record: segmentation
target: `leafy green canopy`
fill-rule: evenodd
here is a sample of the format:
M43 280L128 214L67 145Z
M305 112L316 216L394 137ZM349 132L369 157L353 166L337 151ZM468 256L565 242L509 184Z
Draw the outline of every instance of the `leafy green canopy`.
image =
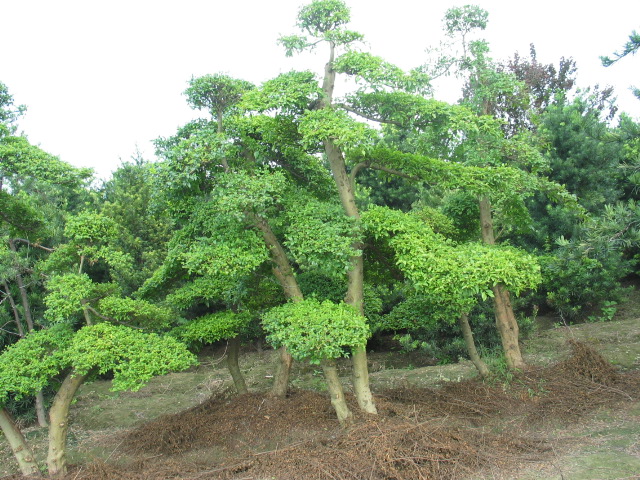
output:
M31 333L14 344L6 348L0 356L0 405L4 404L10 395L19 398L41 390L48 385L52 378L59 374L65 367L67 361L66 352L70 345L73 337L73 330L67 325L58 325L48 329Z
M0 166L0 177L7 178L13 178L15 182L19 179L34 178L47 182L71 185L83 185L92 174L92 170L87 168L78 169L45 152L38 147L30 144L26 137L19 136L0 137L0 158L2 162Z
M6 349L0 356L0 405L7 401L8 395L21 396L28 395L40 390L55 376L69 369L80 375L96 372L102 374L113 371L113 390L138 390L152 377L173 371L182 370L196 363L195 357L186 349L185 345L172 338L143 333L132 328L104 323L84 327L74 334L70 327L61 325L32 333Z
M351 267L351 256L361 253L353 248L354 238L361 236L361 231L355 220L344 215L342 208L337 202L322 201L317 199L300 189L296 195L290 195L286 200L284 244L288 249L290 254L302 271L312 271L326 276L336 280L343 279L345 272Z
M300 360L307 359L310 363L317 364L326 359L334 359L344 356L348 356L351 349L364 346L370 334L369 328L364 317L357 312L355 308L342 302L337 304L327 300L322 302L315 299L304 299L306 300L276 307L264 314L262 318L264 327L267 332L267 340L275 347L285 346L293 357Z
M417 290L439 299L459 306L461 311L467 311L476 302L475 297L479 294L483 299L494 295L491 288L498 284L503 284L508 289L518 294L524 290L534 288L541 282L540 270L535 257L515 248L491 246L477 243L456 244L435 233L427 224L409 214L382 207L373 207L361 216L366 229L376 238L386 240L395 253L396 264L411 281Z
M366 52L348 51L337 58L333 64L334 70L338 73L343 73L350 76L366 90L381 91L388 89L397 90L422 95L430 93L429 77L417 68L406 73L398 67L385 61L381 58Z
M254 88L252 84L245 81L234 79L228 76L220 74L214 74L191 79L189 83L190 85L185 92L189 103L193 108L202 109L206 108L215 117L220 116L230 108L238 104L244 93Z
M312 38L302 35L293 35L280 37L279 41L285 48L287 57L306 49L315 47L319 42L326 41L336 45L347 45L363 39L363 35L359 33L345 29L344 26L350 22L350 10L342 0L316 0L301 8L298 15L297 25L302 31L307 33Z
M245 333L251 320L251 316L247 313L237 313L230 311L224 311L202 316L189 322L189 323L174 330L174 334L183 341L189 344L197 343L204 344L214 343L220 340L226 340L234 338Z

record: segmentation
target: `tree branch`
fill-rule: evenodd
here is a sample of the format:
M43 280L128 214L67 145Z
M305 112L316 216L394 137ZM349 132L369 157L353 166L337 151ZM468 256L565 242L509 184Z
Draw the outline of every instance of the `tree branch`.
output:
M375 122L394 125L400 127L405 126L401 122L395 121L390 120L372 116L364 113L364 112L357 110L343 103L336 103L335 106L340 107L349 112L359 116L367 120Z
M53 252L56 250L53 248L45 247L41 245L38 243L34 243L28 240L29 239L17 238L12 239L16 242L18 242L26 244L31 247L38 248L48 252Z

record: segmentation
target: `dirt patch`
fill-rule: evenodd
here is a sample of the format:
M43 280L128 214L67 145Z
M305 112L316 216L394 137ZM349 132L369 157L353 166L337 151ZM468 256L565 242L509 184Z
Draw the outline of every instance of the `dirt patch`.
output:
M571 425L577 419L602 407L615 408L638 401L640 378L637 372L620 373L593 349L581 343L572 342L573 353L569 358L549 367L528 370L505 381L483 382L471 379L437 388L399 387L382 392L376 397L379 413L377 417L358 415L354 426L347 430L339 429L326 394L296 390L286 399L275 399L257 393L230 398L219 393L200 405L180 413L164 416L110 440L121 450L108 461L98 461L76 468L67 478L81 480L134 479L294 479L395 480L480 478L489 472L492 478L511 478L524 465L543 464L556 454L558 446L544 426Z
M286 398L276 398L252 393L230 398L215 396L202 404L176 415L167 415L137 428L124 437L124 447L135 453L143 453L173 455L183 453L189 450L207 447L213 445L238 453L243 451L263 448L277 440L281 443L289 443L305 436L311 431L332 431L337 428L333 410L325 395L309 391L295 390Z

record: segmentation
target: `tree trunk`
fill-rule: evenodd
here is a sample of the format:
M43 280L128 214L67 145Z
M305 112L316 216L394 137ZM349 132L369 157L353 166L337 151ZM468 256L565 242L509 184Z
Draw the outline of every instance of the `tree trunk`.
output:
M342 385L337 372L336 363L334 359L329 359L322 362L322 367L330 396L331 396L331 402L336 412L338 420L343 427L352 424L353 416L346 402Z
M519 345L519 329L510 300L510 296L504 285L498 284L492 287L494 295L493 302L497 328L500 336L508 367L512 369L522 369L526 365L522 356ZM488 197L482 197L479 202L482 238L485 244L495 245L495 239L494 235L491 211L491 205Z
M500 334L505 355L506 362L509 368L514 369L523 369L526 365L522 357L519 342L519 328L512 307L509 293L504 286L499 284L492 288L494 295L494 308L496 312L496 323Z
M49 475L53 478L58 479L62 478L67 474L66 455L66 445L68 430L68 416L71 403L78 389L86 379L88 375L80 375L72 371L64 380L59 390L54 398L53 404L50 410L49 447L47 462Z
M47 416L46 412L44 396L42 391L38 391L35 396L35 405L38 423L40 427L48 427L49 425L47 421Z
M28 330L31 333L34 329L34 325L31 312L30 305L27 294L26 288L23 281L21 273L18 270L16 273L16 282L18 285L24 312L25 319L27 324ZM14 240L9 240L9 245L12 252L17 256L17 251Z
M345 214L352 218L359 219L360 215L355 200L354 187L347 172L342 152L329 138L323 141L325 151ZM377 410L370 390L366 350L362 348L355 351L353 357L353 371L354 391L360 407L365 412L375 414ZM363 261L362 254L352 257L348 280L348 290L345 302L356 307L363 315ZM325 96L320 103L319 108L331 107L334 92L336 73L332 66L335 56L335 45L331 41L329 60L326 65L322 88ZM362 251L363 245L356 240L353 245L353 249Z
M347 173L342 152L329 140L324 140L325 150L339 194L342 205L346 215L359 220L360 216L357 207L351 181ZM366 351L363 347L354 350L352 358L353 366L353 378L354 390L360 409L368 413L377 414L377 409L370 389ZM345 302L355 307L364 316L363 305L364 263L362 254L351 257L351 268L348 273L348 287ZM363 246L359 241L355 241L352 247L356 250L362 251Z
M5 408L0 408L0 429L7 440L18 463L22 475L28 477L42 477L40 471L33 454L26 441L22 433L17 427L13 419Z
M468 354L472 362L480 374L481 378L487 378L490 372L487 366L483 361L477 351L474 340L472 331L468 319L468 315L464 313L460 315L458 322L464 338Z
M277 352L278 355L277 368L272 387L269 393L270 396L277 397L285 397L287 393L291 368L293 363L293 359L285 347L280 347Z
M266 245L269 250L273 266L273 271L274 275L282 287L285 297L293 302L302 301L304 297L295 277L287 256L279 241L271 229L266 219L249 213L249 216L253 222L255 227L261 232ZM280 347L278 357L279 361L273 385L270 394L271 396L282 397L286 396L293 359L285 347Z
M243 376L240 370L238 359L239 355L240 341L239 337L235 337L228 340L229 346L227 357L227 365L238 394L241 395L249 392L248 390Z
M15 322L18 334L21 338L25 336L25 333L17 306L11 294L9 286L7 282L3 280L3 286L5 290L5 296L8 300L14 316L14 322Z

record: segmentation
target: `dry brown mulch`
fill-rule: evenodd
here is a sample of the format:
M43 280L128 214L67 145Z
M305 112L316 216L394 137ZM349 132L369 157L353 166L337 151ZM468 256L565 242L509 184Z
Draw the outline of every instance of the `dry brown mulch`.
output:
M357 416L354 426L347 430L339 429L326 395L305 391L293 391L288 399L275 399L257 393L231 398L213 398L201 405L176 415L161 417L126 434L121 448L140 458L125 466L96 462L73 471L67 478L77 480L225 479L332 480L381 480L458 479L489 469L512 469L526 461L543 459L550 448L544 438L536 440L535 425L569 422L601 406L614 406L620 402L640 396L640 377L637 373L621 374L588 345L572 342L573 356L551 367L529 370L515 376L507 383L470 380L435 388L405 388L386 391L376 397L379 416ZM213 463L198 455L214 446L225 453L222 461Z

